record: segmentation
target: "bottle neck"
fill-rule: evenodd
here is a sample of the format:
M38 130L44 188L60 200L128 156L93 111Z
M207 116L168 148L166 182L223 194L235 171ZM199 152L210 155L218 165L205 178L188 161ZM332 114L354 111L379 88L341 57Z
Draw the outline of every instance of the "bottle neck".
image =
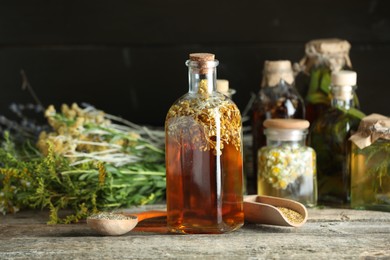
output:
M211 94L211 93L216 91L216 81L217 77L216 72L216 68L218 64L218 60L202 62L196 61L189 61L185 62L189 69L188 71L189 85L189 93L207 94Z
M331 93L332 97L331 102L331 106L335 108L339 108L346 109L355 108L355 101L354 103L355 92L356 86L331 86Z
M350 109L355 107L355 103L353 99L346 100L340 99L332 99L331 106L335 108L337 108Z
M264 85L261 86L260 89L265 88L270 88L281 89L285 90L293 88L293 83L291 84L290 84L282 79L280 81L273 85L268 84Z

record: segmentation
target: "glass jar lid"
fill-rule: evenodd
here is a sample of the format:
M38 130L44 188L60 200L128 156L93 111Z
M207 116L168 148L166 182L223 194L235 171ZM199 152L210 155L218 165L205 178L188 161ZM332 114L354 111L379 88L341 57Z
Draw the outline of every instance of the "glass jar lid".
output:
M267 128L285 129L298 130L303 130L309 128L310 124L309 121L302 119L289 119L277 118L279 119L273 118L275 119L268 119L264 121L263 125Z
M289 141L297 141L302 140L307 135L308 129L310 125L309 121L301 119L266 119L263 124L265 128L264 132L268 139L272 140Z

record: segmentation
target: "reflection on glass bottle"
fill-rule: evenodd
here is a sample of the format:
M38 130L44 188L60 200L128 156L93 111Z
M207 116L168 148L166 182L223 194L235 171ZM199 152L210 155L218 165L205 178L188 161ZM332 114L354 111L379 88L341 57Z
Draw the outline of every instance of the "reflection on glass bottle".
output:
M307 120L291 119L267 119L264 123L267 140L267 146L262 147L259 151L258 158L258 195L264 195L282 197L298 201L309 207L315 206L317 202L316 156L315 151L311 148L306 146L306 136L308 132L309 123Z
M248 172L247 179L247 187L248 193L257 192L256 183L258 164L257 155L260 148L266 145L266 138L264 134L264 129L263 124L266 119L275 118L290 118L303 119L305 116L305 109L303 100L297 91L294 86L294 78L291 63L292 62L283 60L281 61L265 61L261 87L253 104L252 109L252 143L253 159L253 173L252 177Z
M332 73L331 86L331 107L313 123L310 132L309 145L314 148L317 154L318 198L320 203L332 205L347 205L350 201L350 181L349 150L348 139L353 132L357 130L360 121L365 115L355 107L354 99L356 86L356 73L352 71L340 71Z
M218 63L213 54L202 53L190 54L190 58L186 63L189 69L189 92L177 100L169 110L165 121L166 141L167 200L167 223L169 231L179 233L222 233L232 231L241 227L244 223L243 206L243 167L242 144L242 125L240 111L230 98L216 91L216 67Z
M296 88L305 100L306 110L306 118L311 123L329 109L331 100L329 87L331 82L331 72L337 72L343 69L349 71L352 67L349 55L349 51L351 46L348 41L340 39L316 39L307 43L305 47L305 56L300 62L300 71L296 77ZM357 96L355 94L355 106L359 107Z

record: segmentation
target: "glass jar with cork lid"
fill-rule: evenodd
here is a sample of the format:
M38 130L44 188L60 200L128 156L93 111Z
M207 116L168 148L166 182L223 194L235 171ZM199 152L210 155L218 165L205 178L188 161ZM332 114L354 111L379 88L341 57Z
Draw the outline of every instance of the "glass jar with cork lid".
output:
M360 123L358 131L350 137L351 145L351 207L361 209L386 211L390 212L390 118L379 114L372 114L362 119Z
M175 102L168 111L165 122L166 142L167 224L170 232L181 233L222 233L232 231L241 227L244 223L243 202L243 166L242 143L242 125L240 111L231 99L216 90L216 68L218 63L213 54L205 53L195 53L190 55L186 63L189 69L189 91Z
M286 198L298 201L307 206L311 207L316 205L317 201L316 157L315 151L306 145L306 136L308 132L309 124L308 120L296 119L267 119L264 123L265 130L264 130L267 140L267 145L259 150L258 157L258 194Z

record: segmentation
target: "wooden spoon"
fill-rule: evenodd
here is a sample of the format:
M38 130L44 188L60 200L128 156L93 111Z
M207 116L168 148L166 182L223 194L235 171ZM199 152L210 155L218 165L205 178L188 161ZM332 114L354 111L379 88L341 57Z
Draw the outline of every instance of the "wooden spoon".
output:
M298 202L292 200L269 196L249 195L244 197L244 212L245 220L249 222L261 224L278 225L283 226L298 227L302 226L307 220L308 214L305 206ZM300 214L302 218L299 222L293 221L291 217L286 216L278 207L281 207L287 209L292 210Z
M122 235L130 231L140 222L146 219L161 217L166 216L166 211L148 211L144 212L131 214L123 213L116 213L114 214L122 215L126 217L125 219L107 218L101 218L87 217L87 223L90 228L94 230L98 233L104 235L108 235L113 236Z

